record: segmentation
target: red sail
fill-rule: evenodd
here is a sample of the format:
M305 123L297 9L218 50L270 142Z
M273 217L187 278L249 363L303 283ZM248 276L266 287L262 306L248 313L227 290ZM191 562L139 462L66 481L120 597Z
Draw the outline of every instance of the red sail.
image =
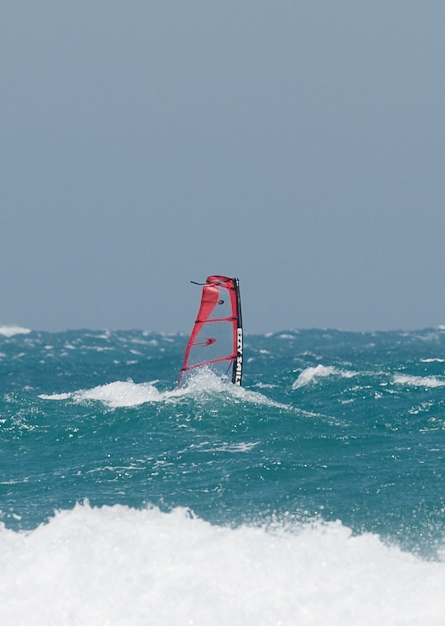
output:
M200 367L207 366L217 373L229 375L234 383L240 385L242 372L242 334L241 311L238 279L216 275L208 277L202 291L201 303L192 333L188 342L179 379L178 386L182 383L186 374Z

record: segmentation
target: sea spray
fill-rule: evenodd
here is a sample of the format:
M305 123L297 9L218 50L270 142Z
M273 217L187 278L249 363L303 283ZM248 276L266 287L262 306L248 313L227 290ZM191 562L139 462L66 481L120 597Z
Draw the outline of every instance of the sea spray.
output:
M98 625L193 624L205 626L289 624L347 626L384 624L440 624L445 612L445 563L423 561L395 547L384 545L377 536L369 533L355 536L340 523L315 521L305 524L276 522L268 528L243 525L236 528L217 526L198 518L186 509L176 509L167 514L154 507L139 511L123 506L92 508L87 503L59 513L29 533L16 533L4 529L0 530L0 620L9 626L61 624Z

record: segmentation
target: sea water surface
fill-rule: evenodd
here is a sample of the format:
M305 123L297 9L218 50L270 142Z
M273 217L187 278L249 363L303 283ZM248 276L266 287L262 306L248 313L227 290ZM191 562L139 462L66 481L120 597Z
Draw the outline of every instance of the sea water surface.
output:
M60 333L32 332L22 328L0 327L0 625L229 625L443 625L445 621L445 494L444 490L445 392L445 328L406 332L349 333L332 330L307 330L245 336L243 388L239 388L204 370L185 388L175 389L187 336L135 331L71 331Z

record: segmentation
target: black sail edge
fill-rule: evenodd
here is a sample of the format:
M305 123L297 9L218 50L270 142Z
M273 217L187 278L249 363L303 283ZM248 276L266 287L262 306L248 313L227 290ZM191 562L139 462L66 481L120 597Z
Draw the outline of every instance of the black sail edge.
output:
M236 311L237 319L236 342L236 357L233 364L232 375L232 382L240 387L242 383L243 359L243 328L242 324L241 301L240 295L239 280L237 279L233 279L236 298Z

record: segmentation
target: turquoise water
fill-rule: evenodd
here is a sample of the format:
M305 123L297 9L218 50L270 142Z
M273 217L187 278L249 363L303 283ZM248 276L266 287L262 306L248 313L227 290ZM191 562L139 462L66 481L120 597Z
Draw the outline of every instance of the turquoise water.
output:
M4 332L0 337L0 516L4 526L0 533L0 589L9 599L0 611L9 620L1 623L120 624L158 623L373 624L381 618L392 624L439 624L445 615L444 595L434 596L425 609L426 595L445 582L443 555L445 522L444 463L445 332L442 328L408 332L354 333L326 330L289 331L267 335L247 335L245 340L243 389L204 371L185 388L175 388L187 337L138 331ZM59 585L60 608L48 599L53 587ZM21 576L26 576L26 604L21 604ZM105 571L101 569L118 550L120 569L113 561ZM92 599L84 597L95 584L101 589ZM42 583L42 567L54 585ZM335 594L339 576L345 583ZM90 559L91 570L80 572Z

